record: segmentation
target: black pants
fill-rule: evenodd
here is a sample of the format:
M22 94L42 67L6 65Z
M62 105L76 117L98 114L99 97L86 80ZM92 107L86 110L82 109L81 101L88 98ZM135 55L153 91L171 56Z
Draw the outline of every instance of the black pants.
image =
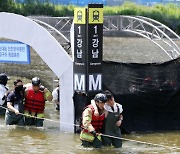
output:
M82 139L82 146L87 147L101 148L102 146L102 142L97 138L95 138L93 142L83 141Z
M0 107L0 115L5 115L6 109ZM7 106L6 105L2 105L2 107L6 107L7 109ZM1 105L0 104L0 106L1 106Z
M44 120L43 119L31 118L32 117L28 118L30 117L25 117L25 125L29 125L30 126L35 125L37 127L42 127L43 126L43 122Z
M102 142L103 146L111 146L112 144L115 148L119 148L122 147L122 140L120 139L108 137L102 136ZM108 132L104 133L111 136L114 136L120 138L121 138L121 131L120 130L112 133Z
M6 125L15 125L24 126L24 117L21 115L14 115L16 114L10 115L6 113L5 119Z
M104 137L104 135L102 138L103 146L111 146L112 145L116 148L121 148L122 146L122 140L121 139L117 139L108 137Z

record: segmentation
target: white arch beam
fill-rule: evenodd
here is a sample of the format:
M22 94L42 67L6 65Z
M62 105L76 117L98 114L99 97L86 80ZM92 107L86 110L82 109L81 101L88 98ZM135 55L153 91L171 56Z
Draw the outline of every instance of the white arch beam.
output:
M51 29L52 30L53 30L59 35L67 42L69 42L69 40L59 31L55 28L48 24L42 21L35 19L31 19L37 23L39 23Z
M144 37L150 40L164 51L171 60L176 58L180 56L180 49L172 39L165 33L164 29L173 35L178 39L180 38L171 30L164 25L162 30L162 24L161 27L159 25L160 23L150 19L148 21L148 18L143 18L131 16L115 16L113 17L105 17L105 21L104 28L106 31L118 31L116 30L134 33ZM156 25L154 24L158 24L158 26Z
M180 51L179 47L175 44L171 38L160 29L152 24L142 19L130 16L122 16L122 20L126 19L126 21L129 21L129 25L128 26L124 26L122 23L121 27L123 31L128 31L133 33L140 34L145 37L151 40L153 41L151 42L157 42L154 44L158 44L159 47L172 59L174 59L180 56ZM166 46L167 44L168 48L159 44L160 43L156 41L160 41L161 40Z
M71 45L70 47L70 41L65 37L67 36L65 36L59 31L55 28L48 24L42 21L35 19L32 18L32 20L39 24L45 28L46 28L46 30L52 34L52 32L54 32L60 36L63 40L62 42L59 42L66 51L69 55L70 53L70 49Z
M136 16L136 17L144 20L148 22L149 22L155 26L156 26L160 29L165 33L167 33L168 31L169 35L173 35L170 37L173 37L173 41L174 39L177 40L175 39L180 40L180 38L175 32L165 25L153 19L141 16Z
M134 33L143 37L147 38L160 48L170 59L174 59L180 56L180 49L173 40L175 39L179 40L180 38L176 33L169 28L163 24L159 22L149 18L140 16L105 16L104 19L104 23L103 27L104 31L124 31ZM47 22L59 30L60 32L65 33L69 35L68 29L70 29L70 25L72 22L72 17L44 17L40 16L42 17L31 17L42 21ZM171 35L173 38L172 40L170 37Z
M74 107L72 98L73 94L73 83L72 85L73 77L73 61L62 47L57 41L48 31L38 24L30 19L23 16L10 13L1 12L0 15L0 38L3 38L15 40L29 45L32 46L39 55L50 68L60 79L61 88L60 93L61 104L60 108L61 112L60 111L61 122L74 123ZM72 125L60 124L61 130L73 132L74 131L74 127Z

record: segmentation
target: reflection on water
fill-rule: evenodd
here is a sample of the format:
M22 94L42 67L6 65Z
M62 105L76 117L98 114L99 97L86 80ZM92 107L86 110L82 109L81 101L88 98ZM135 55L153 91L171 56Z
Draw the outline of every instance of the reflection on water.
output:
M81 143L79 139L79 135L70 133L62 132L59 131L59 123L55 122L45 121L43 128L27 127L9 126L5 126L4 117L0 117L0 150L1 154L7 153L9 154L14 153L21 154L28 153L57 154L85 154L83 153L92 154L120 154L149 154L158 153L162 154L167 153L167 154L172 153L180 153L180 150L166 149L162 147L152 146L137 143L128 141L123 141L123 147L119 149L109 148L98 149L88 148L82 148ZM176 147L180 147L180 131L175 131L173 132L167 132L139 134L127 134L122 137L131 139L163 145ZM46 108L46 118L52 119L57 121L59 118L59 114L54 108L52 104L48 104Z

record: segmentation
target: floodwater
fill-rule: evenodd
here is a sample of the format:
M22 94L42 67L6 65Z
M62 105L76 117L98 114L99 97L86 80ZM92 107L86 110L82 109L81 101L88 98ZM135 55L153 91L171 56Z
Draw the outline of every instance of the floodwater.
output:
M79 136L80 135L66 132L60 132L59 127L59 123L57 122L59 119L59 114L54 108L52 103L48 103L46 107L46 118L57 121L56 122L46 121L44 123L44 128L26 127L10 126L6 126L4 122L4 116L0 117L0 154L21 154L28 153L32 154L36 153L49 154L85 154L83 153L90 154L120 154L160 154L170 153L175 154L180 153L180 150L176 149L170 149L162 147L156 146L152 146L144 144L128 141L123 141L123 147L119 149L114 149L113 147L107 148L98 149L88 148L81 148L81 141L79 140ZM172 147L176 147L180 148L180 131L176 131L172 132L149 133L141 134L124 134L122 137L130 139L135 140L157 144Z

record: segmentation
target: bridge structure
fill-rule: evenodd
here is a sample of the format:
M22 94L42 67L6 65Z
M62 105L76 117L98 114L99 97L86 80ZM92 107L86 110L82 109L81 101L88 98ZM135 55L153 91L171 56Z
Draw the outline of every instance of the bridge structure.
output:
M127 16L121 15L119 16L104 16L104 22L103 29L104 33L113 32L124 32L136 34L149 40L157 46L159 47L162 52L168 56L169 60L177 59L180 55L180 49L176 43L177 40L180 40L180 38L175 32L165 25L159 22L149 18L140 16ZM70 55L71 53L70 38L70 31L73 21L73 17L55 17L35 16L30 16L28 17L48 30L52 35L56 37L58 41L64 48Z

